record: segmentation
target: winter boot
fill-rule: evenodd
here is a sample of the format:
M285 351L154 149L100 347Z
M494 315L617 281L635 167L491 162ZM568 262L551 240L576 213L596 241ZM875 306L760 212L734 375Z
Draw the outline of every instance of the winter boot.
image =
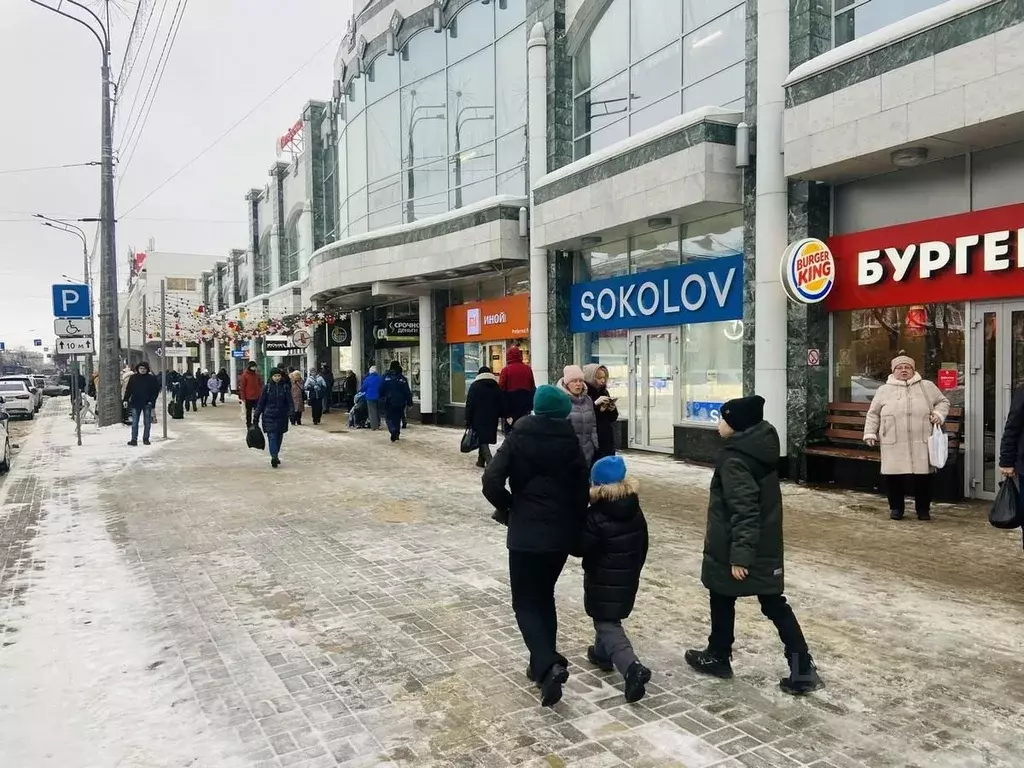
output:
M929 511L923 511L917 513L917 517L919 521L931 521L932 519Z
M138 445L137 441L133 440L129 440L127 444L129 446L135 447Z
M276 468L280 466L280 462L278 458L276 457L272 457L271 460L271 467Z
M685 661L698 672L723 679L733 679L733 672L729 657L724 658L712 652L709 648L704 650L687 650L684 655Z
M595 646L592 645L587 648L587 658L590 663L605 672L610 672L614 671L614 666L610 659L600 656L597 652Z
M555 663L548 671L540 685L541 695L541 704L545 707L551 707L558 703L562 698L564 682L567 682L569 675L567 670L561 663Z
M790 675L786 678L780 679L780 688L786 693L793 695L803 695L824 687L824 683L818 674L816 667L810 654L793 654L789 661Z
M628 703L635 703L641 700L646 694L646 685L650 680L652 675L651 671L638 661L634 661L627 670L625 677L625 698Z
M890 512L890 519L894 521L902 520L904 516L904 512L900 510L892 509Z

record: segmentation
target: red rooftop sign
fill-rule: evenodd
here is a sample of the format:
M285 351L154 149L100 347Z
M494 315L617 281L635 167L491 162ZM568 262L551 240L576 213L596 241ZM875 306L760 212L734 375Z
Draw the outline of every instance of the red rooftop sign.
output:
M828 242L836 263L835 285L823 304L830 311L939 302L954 302L1024 296L1024 203L832 237Z

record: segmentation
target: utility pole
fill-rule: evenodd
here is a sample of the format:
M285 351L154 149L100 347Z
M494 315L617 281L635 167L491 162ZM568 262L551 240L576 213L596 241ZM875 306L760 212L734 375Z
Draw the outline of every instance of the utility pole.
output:
M166 440L168 435L167 422L168 415L167 400L168 376L166 346L166 304L165 300L166 288L166 280L162 279L160 286L160 343L161 365L161 374L163 381L161 390L162 394L162 437Z
M106 24L92 10L77 0L64 0L67 6L72 6L90 17L91 21L46 4L40 0L29 0L34 4L80 24L90 31L101 47L101 121L100 260L99 278L100 304L98 322L99 381L97 387L97 424L101 427L120 422L120 358L117 301L117 274L115 254L112 127L112 112L110 70L109 0L106 0Z

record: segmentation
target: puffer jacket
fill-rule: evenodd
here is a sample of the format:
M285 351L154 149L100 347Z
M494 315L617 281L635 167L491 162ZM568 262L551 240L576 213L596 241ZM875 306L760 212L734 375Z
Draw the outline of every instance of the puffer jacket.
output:
M511 550L534 552L570 552L578 546L589 496L589 471L568 420L528 415L518 421L515 428L505 440L484 472L482 482L483 496L501 513L508 515L507 547Z
M711 482L701 577L702 582L710 591L729 596L775 595L784 592L784 563L783 510L780 482L777 470L780 452L780 441L776 429L766 420L729 437L719 455ZM734 580L731 570L733 565L749 569L744 580Z
M927 474L932 472L929 461L928 440L933 429L928 417L934 412L943 423L950 409L949 401L934 383L922 379L917 372L908 381L901 381L890 375L886 383L877 389L867 414L863 440L876 439L881 450L881 474L886 475Z
M513 422L532 412L533 398L536 389L535 380L531 369L523 360L523 351L519 347L511 346L506 353L506 364L499 373L499 386L503 394L503 418L508 419Z
M572 404L572 409L568 418L571 422L578 439L580 447L588 464L592 464L597 453L598 449L597 418L592 401L585 388L581 395L577 396L572 394L568 389L563 379L559 379L556 386L567 394Z
M283 379L276 383L271 380L265 386L254 410L254 423L259 423L262 418L263 432L283 434L288 431L289 417L293 412L293 406L291 394L291 383Z
M241 400L246 401L252 401L257 400L261 397L264 387L262 380L257 372L246 369L240 376L238 386L238 395Z
M591 503L583 530L580 549L583 558L585 610L590 617L600 621L617 621L627 618L633 609L639 585L640 575L647 556L649 540L647 523L640 507L636 482L631 478L627 478L621 483L593 487L590 491Z
M1013 467L1019 477L1024 478L1024 386L1021 386L1014 392L1002 435L1000 446L1000 454L999 467Z

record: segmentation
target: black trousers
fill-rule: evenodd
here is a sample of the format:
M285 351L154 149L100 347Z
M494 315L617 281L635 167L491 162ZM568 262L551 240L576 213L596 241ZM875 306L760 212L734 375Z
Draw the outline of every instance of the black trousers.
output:
M538 553L509 550L509 569L512 605L521 634L530 654L530 667L535 680L542 680L554 663L563 663L564 658L557 652L557 614L554 596L555 586L567 559L567 553Z
M800 626L784 595L758 595L762 613L775 625L784 646L787 659L792 659L794 655L803 656L808 653L808 647ZM730 658L734 639L736 597L710 592L711 632L708 643L709 649L720 658Z
M886 475L888 500L890 510L895 510L901 513L905 513L905 498L908 493L912 493L915 500L915 512L919 514L930 513L930 509L932 494L932 476L928 474L915 474L911 475Z
M259 400L245 400L245 412L247 428L251 428L253 426L252 419L253 410Z
M313 424L319 424L323 413L323 400L314 396L310 398L310 408L311 406Z

